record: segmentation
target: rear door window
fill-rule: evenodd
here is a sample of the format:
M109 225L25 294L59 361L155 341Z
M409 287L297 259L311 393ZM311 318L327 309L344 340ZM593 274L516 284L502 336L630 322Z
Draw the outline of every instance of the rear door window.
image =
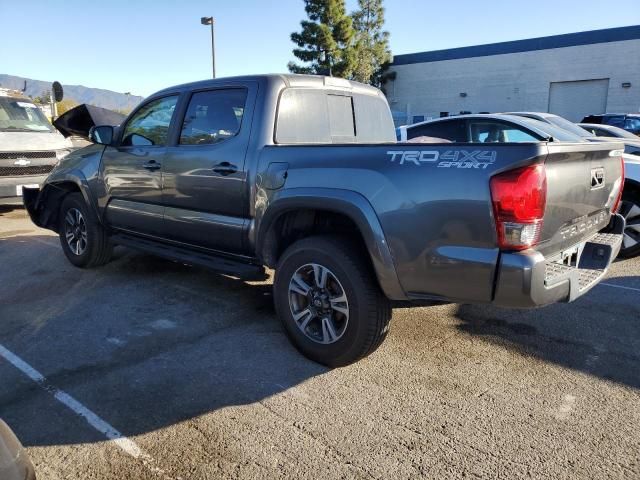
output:
M241 127L247 96L247 90L242 88L224 89L196 92L192 95L182 125L179 143L183 145L208 145L221 142L238 134Z

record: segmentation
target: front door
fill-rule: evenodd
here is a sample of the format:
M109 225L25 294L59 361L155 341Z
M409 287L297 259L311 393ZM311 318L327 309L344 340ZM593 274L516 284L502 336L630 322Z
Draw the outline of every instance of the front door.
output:
M102 171L107 191L108 202L106 206L106 214L109 224L114 227L137 233L158 236L163 232L162 179L162 165L166 154L169 129L178 99L177 94L152 100L138 109L123 128L121 139L116 146L106 147L102 161Z
M243 231L247 224L248 210L246 183L245 158L249 140L251 115L247 114L248 106L254 104L255 92L245 87L228 87L194 92L189 100L176 145L169 148L163 163L163 197L166 235L169 239L204 248L233 253L243 253Z

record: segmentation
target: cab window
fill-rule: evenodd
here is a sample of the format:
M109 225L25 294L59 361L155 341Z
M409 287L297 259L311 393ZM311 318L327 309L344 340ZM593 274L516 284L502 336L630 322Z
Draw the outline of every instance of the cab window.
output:
M165 145L167 141L170 123L177 103L178 96L169 96L151 101L139 109L128 122L123 133L122 142L122 146L160 146Z
M242 88L222 89L199 92L194 93L191 97L182 126L179 144L184 145L208 145L218 143L237 135L240 130L244 113L247 95L247 90Z

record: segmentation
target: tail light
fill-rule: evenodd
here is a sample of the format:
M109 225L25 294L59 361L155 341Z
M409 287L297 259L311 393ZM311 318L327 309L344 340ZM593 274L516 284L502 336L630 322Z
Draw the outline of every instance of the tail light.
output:
M625 172L624 157L621 157L621 177L615 183L614 190L617 186L618 190L616 195L616 199L613 204L611 211L613 213L617 213L620 206L623 193L625 178Z
M523 250L531 247L538 243L543 223L543 219L546 203L547 183L545 165L537 164L504 172L492 177L490 181L490 186L498 239L499 248L507 250Z

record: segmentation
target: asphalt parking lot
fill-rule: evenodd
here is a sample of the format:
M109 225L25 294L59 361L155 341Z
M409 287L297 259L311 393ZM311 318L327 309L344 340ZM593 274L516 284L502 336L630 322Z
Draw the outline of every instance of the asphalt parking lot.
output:
M533 311L507 311L485 306L445 305L395 310L389 337L374 355L350 367L330 371L299 356L284 336L273 309L269 282L247 283L119 248L111 264L96 270L78 270L66 262L55 234L33 227L22 209L0 209L0 344L0 413L27 447L41 479L370 478L640 478L640 258L615 263L604 283L576 302Z

